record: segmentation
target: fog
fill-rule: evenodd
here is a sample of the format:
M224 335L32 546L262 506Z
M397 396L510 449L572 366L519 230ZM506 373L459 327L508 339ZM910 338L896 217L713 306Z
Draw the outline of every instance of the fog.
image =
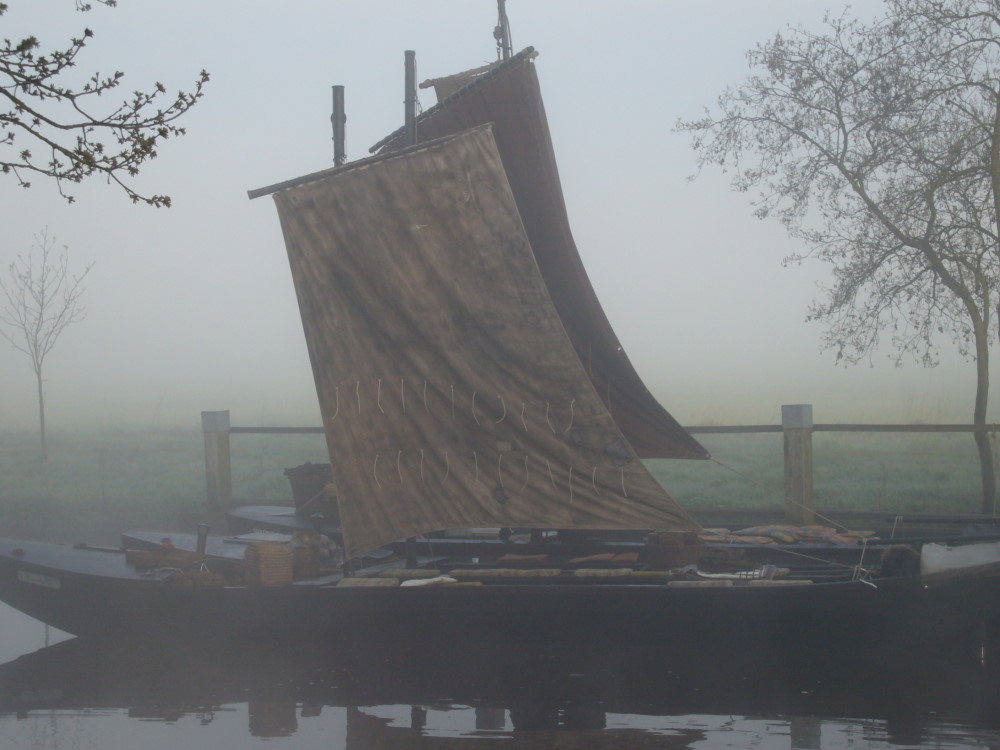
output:
M201 410L230 408L234 425L319 424L318 409L277 215L269 198L248 201L246 191L331 166L330 85L346 85L348 159L365 157L369 146L403 123L403 51L416 49L419 81L495 60L493 0L309 0L216 2L120 0L119 8L76 13L70 0L13 0L3 21L5 38L38 35L44 49L57 47L87 26L96 33L76 70L81 80L96 72L126 71L123 93L162 81L169 91L190 88L202 67L212 73L205 97L183 120L189 134L165 144L133 184L140 191L170 194L170 210L132 204L119 188L97 181L69 187L77 201L68 205L53 183L38 179L25 191L9 176L0 180L3 221L0 262L6 266L44 229L69 248L73 267L96 263L86 283L86 319L68 328L45 364L49 428L183 427L197 424ZM777 224L753 219L749 197L731 192L726 175L708 169L691 183L696 167L688 136L671 132L677 116L692 117L746 74L745 51L791 22L816 27L831 2L810 0L714 0L710 2L508 0L514 48L533 45L574 235L598 296L636 368L665 407L685 424L777 422L782 403L814 403L817 421L971 421L974 370L944 341L940 367L896 366L885 351L868 364L845 369L820 350L821 327L803 319L829 269L817 264L783 269L781 258L799 249ZM25 356L5 345L0 350L0 427L29 430L37 420L33 373ZM873 13L881 3L854 2L857 12ZM433 105L433 93L423 90L422 107Z

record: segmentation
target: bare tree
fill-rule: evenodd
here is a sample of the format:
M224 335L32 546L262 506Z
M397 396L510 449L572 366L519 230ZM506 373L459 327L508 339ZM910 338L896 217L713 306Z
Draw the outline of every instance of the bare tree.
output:
M823 345L836 351L838 360L853 363L869 358L883 342L893 345L895 363L910 355L927 366L937 364L940 336L950 339L976 366L977 382L972 421L986 428L993 319L1000 314L1000 20L995 0L888 0L886 16L864 24L845 15L827 18L824 34L793 28L748 53L751 74L741 86L726 89L718 99L718 112L678 123L678 129L692 133L700 165L715 164L734 171L731 185L739 191L760 191L754 206L759 217L776 216L808 249L785 262L816 258L833 266L832 280L807 317L827 324ZM996 512L996 483L990 437L984 429L975 433L982 478L982 511Z
M157 82L147 91L134 90L128 97L116 103L110 98L125 78L120 70L106 76L95 72L84 84L64 83L70 76L93 32L88 28L60 48L45 52L34 35L18 40L3 39L0 45L0 148L0 172L11 175L26 189L33 174L55 179L62 196L72 203L74 197L66 191L67 183L79 183L85 178L99 175L119 185L133 201L168 207L172 201L168 195L140 195L124 181L137 175L141 166L157 156L159 142L186 133L175 122L202 97L202 90L210 76L202 70L191 92L179 91L171 100L164 85ZM76 0L76 9L82 12L91 10L91 3ZM103 5L116 6L115 0L95 0ZM9 6L0 1L0 18Z
M0 276L0 289L6 298L0 314L0 319L10 330L0 329L0 335L16 349L29 357L36 378L39 414L40 446L43 459L47 459L47 451L43 368L46 358L65 329L85 316L85 308L79 303L85 290L81 283L93 267L93 263L87 265L81 273L74 275L69 272L68 249L64 247L61 252L55 250L56 241L46 230L35 236L32 250L26 255L19 255L9 266L6 278Z

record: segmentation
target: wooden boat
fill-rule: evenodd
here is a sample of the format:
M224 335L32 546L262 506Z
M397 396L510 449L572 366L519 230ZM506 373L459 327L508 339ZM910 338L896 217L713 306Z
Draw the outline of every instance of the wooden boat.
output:
M302 561L284 544L250 544L242 565L227 555L141 557L128 552L0 540L0 600L65 631L78 634L178 634L265 638L335 637L354 628L393 639L401 630L434 643L470 632L503 632L555 639L572 630L594 638L656 638L695 651L821 645L831 648L917 649L931 643L978 642L1000 612L1000 580L995 563L919 575L916 550L874 565L746 568L740 561L718 561L706 571L696 523L648 472L642 457L705 458L708 454L649 393L629 363L591 288L568 228L531 49L485 73L418 119L421 142L404 148L394 136L379 144L375 157L268 188L278 207L323 417L341 523L343 568L324 566L312 540L299 539ZM474 528L530 529L520 549L469 539L415 539L435 531Z
M907 650L933 643L966 643L971 649L1000 614L998 564L964 574L893 576L806 582L800 578L703 578L686 571L569 570L456 567L446 559L418 560L419 571L389 560L351 576L333 573L277 585L249 585L232 559L206 558L142 568L122 550L0 540L0 600L56 628L78 635L219 638L336 638L349 631L394 638L401 633L429 643L469 633L504 633L544 639L566 637L662 639L677 647L722 651L765 648L818 646L831 649ZM417 581L433 585L405 585Z
M534 64L531 47L509 61L464 76L427 82L450 95L415 121L415 148L400 154L406 134L399 130L371 148L377 158L252 193L275 193L296 286L331 453L333 484L348 539L365 529L382 528L347 551L349 555L411 535L438 548L461 544L442 530L461 528L586 530L592 542L612 529L627 532L639 548L647 530L699 526L664 493L641 464L643 458L707 458L707 452L654 400L631 365L600 306L572 240ZM740 537L714 543L751 558L794 564L798 555L850 564L869 563L891 544L951 539L951 532L889 541L885 532L871 550L864 545L830 541L760 546ZM339 532L339 523L265 505L230 510L230 531L321 529L330 536ZM493 201L467 212L474 173ZM999 532L995 525L964 541L978 541ZM419 171L446 157L448 165ZM431 183L440 188L431 196L423 188ZM381 192L382 184L397 186L392 194Z

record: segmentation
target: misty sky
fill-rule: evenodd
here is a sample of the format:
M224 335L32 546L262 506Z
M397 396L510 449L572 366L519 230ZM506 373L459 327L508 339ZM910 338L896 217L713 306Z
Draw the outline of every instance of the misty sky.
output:
M246 191L331 166L330 85L346 85L348 159L363 158L371 145L403 123L403 51L417 51L418 81L481 65L494 59L495 0L212 0L119 0L119 8L75 13L72 0L13 0L0 24L7 39L38 35L44 49L59 47L87 26L96 34L78 64L79 78L120 69L127 73L122 94L160 80L170 91L189 88L203 67L213 76L204 99L186 117L187 136L165 143L134 184L140 191L171 194L171 210L132 205L120 189L97 181L73 188L78 202L69 206L44 179L25 191L9 178L0 179L3 225L0 261L5 268L45 228L69 249L73 266L97 261L86 286L87 319L69 329L46 363L49 427L195 426L203 409L232 409L233 424L319 424L318 408L277 216L270 198L248 201ZM837 367L832 352L820 353L821 327L803 321L827 268L817 264L783 269L781 257L799 249L777 224L753 219L749 197L731 192L726 176L709 170L690 183L696 161L687 136L672 132L677 116L692 117L747 74L745 51L791 23L815 28L832 2L809 0L507 0L515 50L532 44L576 242L599 297L629 356L653 392L683 424L778 422L781 403L813 402L817 421L971 421L974 369L945 345L940 368L897 367L882 353L872 366ZM28 359L5 344L0 349L0 427L33 428L36 418L35 387ZM858 13L877 13L881 2L853 2ZM434 93L423 89L420 103L430 108Z

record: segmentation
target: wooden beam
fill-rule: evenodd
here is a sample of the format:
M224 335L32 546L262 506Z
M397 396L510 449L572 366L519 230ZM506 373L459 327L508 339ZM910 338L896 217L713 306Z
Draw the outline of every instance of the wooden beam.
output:
M230 412L226 411L205 411L201 413L204 438L206 474L207 505L211 511L224 511L232 502L231 450L230 445Z
M799 525L815 523L813 495L813 465L812 442L813 417L811 404L782 405L782 423L784 438L785 499L786 517L788 523Z

